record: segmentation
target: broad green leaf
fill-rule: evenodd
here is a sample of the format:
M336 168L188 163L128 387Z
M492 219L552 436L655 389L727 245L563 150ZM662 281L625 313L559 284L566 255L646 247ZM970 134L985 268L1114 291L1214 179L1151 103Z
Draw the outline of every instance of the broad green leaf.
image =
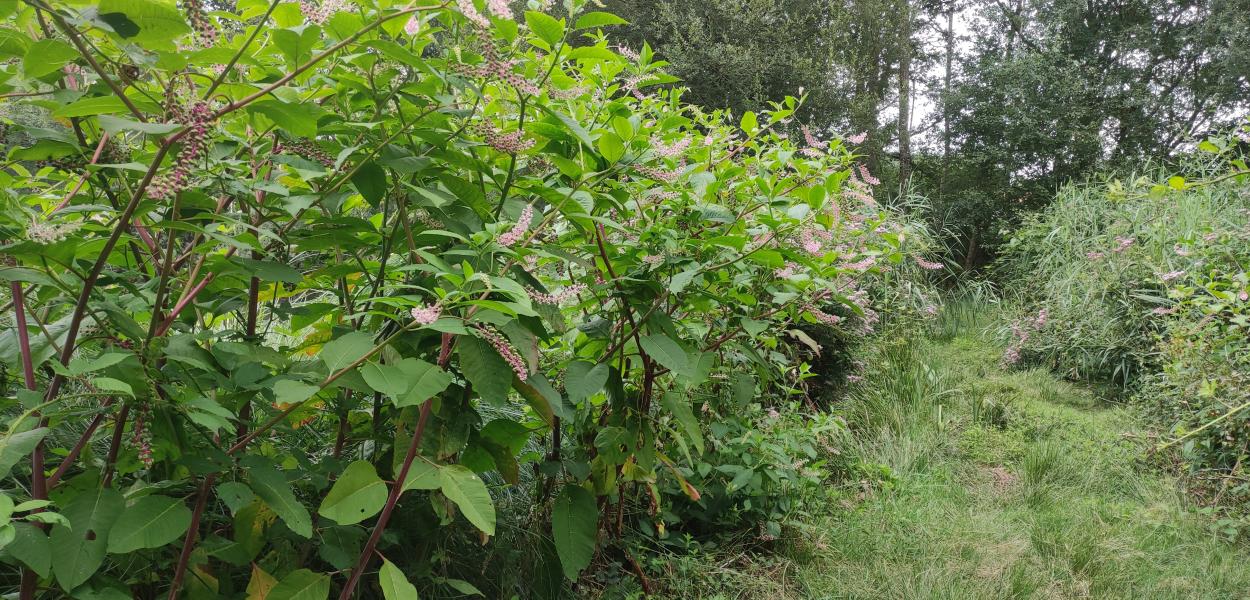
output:
M413 382L398 366L378 363L369 363L360 367L360 373L368 385L376 391L389 396L399 396L411 388Z
M506 403L514 374L506 361L485 341L473 336L463 336L458 338L456 346L459 357L461 370L479 396L488 402L497 405Z
M398 368L402 370L412 383L409 389L400 396L394 399L395 406L400 408L408 406L415 406L444 391L452 383L452 376L436 365L418 359L406 358L398 363Z
M98 377L91 380L91 384L98 389L102 391L123 394L131 397L135 397L132 387L127 383L114 378L104 377Z
M303 537L308 538L312 536L311 518L307 510L295 497L290 484L283 473L271 466L256 461L247 469L252 489L278 517L284 521L290 530Z
M316 386L310 385L302 382L291 380L280 380L273 387L273 391L275 398L275 403L282 405L293 405L304 401L316 394L320 389Z
M583 29L608 26L628 24L628 21L614 14L596 11L598 12L589 12L580 16L577 20L575 25L575 29Z
M163 496L154 495L141 498L132 505L126 508L114 525L113 533L109 536L108 547L109 553L121 554L147 548L158 548L182 538L191 522L191 512L182 501Z
M53 526L50 537L50 547L54 558L52 569L58 584L67 591L72 590L90 578L103 563L113 525L123 512L125 502L121 494L111 488L94 488L80 493L67 503L61 512L68 522L68 526L60 524Z
M554 502L552 513L552 531L554 544L565 576L570 580L576 581L579 573L589 565L594 556L599 514L594 496L582 487L574 484L567 484Z
M20 561L42 577L46 578L51 574L52 564L51 546L48 535L42 530L30 523L13 523L15 537L3 550Z
M344 470L322 502L318 513L342 525L351 525L372 517L381 510L386 501L388 493L386 485L377 475L373 465L367 461L355 461Z
M307 569L299 569L288 574L279 581L269 592L264 600L325 600L329 596L331 581L328 575L313 572Z
M478 475L461 465L449 465L439 470L441 489L444 495L455 503L470 522L488 535L494 535L496 523L496 515L494 505L488 490Z
M26 74L32 77L41 77L56 71L79 56L77 50L65 42L55 39L43 39L30 46L26 52L23 62L23 69Z
M754 135L758 128L758 121L756 113L748 111L743 114L740 123L740 128L749 135Z
M418 600L418 594L416 589L399 569L388 560L383 559L383 564L379 572L379 583L385 600Z
M611 163L617 162L624 156L625 150L625 146L619 136L612 132L605 132L600 135L597 143L597 147L601 155Z
M324 345L320 354L321 359L332 373L342 370L363 357L371 351L375 345L373 338L370 334L362 332L352 332L335 339Z
M278 584L277 579L253 563L252 566L252 573L245 591L246 595L246 600L266 600L274 587Z
M608 365L603 363L593 364L583 361L575 361L567 367L565 378L565 388L570 402L575 404L599 392L607 381L609 373Z
M0 480L7 478L10 472L15 465L33 452L35 448L48 432L48 428L44 427L0 437Z
M414 490L432 490L441 488L440 466L418 456L414 460L405 479L403 491Z
M128 108L118 97L110 95L82 99L54 110L53 117L63 118L78 117L128 112Z
M535 11L526 11L524 15L526 23L532 31L552 49L558 44L563 37L565 25L563 20L552 17L544 13Z
M687 353L677 342L662 334L652 334L641 338L642 349L653 359L663 366L676 374L686 374L689 367Z
M148 134L165 134L178 130L181 126L174 123L153 123L134 121L105 114L101 114L98 118L101 127L110 134L115 134L125 131L135 131Z
M166 42L190 32L186 19L181 13L175 3L169 0L100 0L98 7L99 18L110 26L118 36L128 41L142 44L146 42Z
M359 169L352 175L351 181L356 188L369 204L376 207L380 204L388 189L387 177L384 169L373 161L368 161L361 165Z
M322 112L314 106L304 103L287 103L274 100L266 100L247 106L247 111L263 115L275 123L281 130L300 137L311 138L317 135L317 122Z

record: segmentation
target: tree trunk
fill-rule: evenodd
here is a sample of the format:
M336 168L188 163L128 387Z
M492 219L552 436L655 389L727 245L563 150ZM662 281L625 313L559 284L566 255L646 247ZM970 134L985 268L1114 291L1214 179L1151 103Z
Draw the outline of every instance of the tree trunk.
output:
M954 5L947 6L946 17L945 46L945 66L943 88L941 99L941 105L943 124L943 140L942 167L938 185L938 196L941 197L944 191L944 186L949 170L950 151L951 147L950 122L951 117L950 102L954 45L953 17L954 13Z
M912 53L911 32L912 27L911 18L910 0L904 0L902 8L903 12L901 21L899 42L900 52L898 74L898 126L899 148L899 196L906 194L912 170L912 158L910 142L910 82Z

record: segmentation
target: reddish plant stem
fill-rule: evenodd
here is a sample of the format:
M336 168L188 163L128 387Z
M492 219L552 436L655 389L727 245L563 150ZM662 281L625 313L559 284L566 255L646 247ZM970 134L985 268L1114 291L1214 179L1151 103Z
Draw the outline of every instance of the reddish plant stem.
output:
M12 281L10 286L15 314L15 324L19 343L24 381L26 389L33 391L37 388L27 326L23 290L20 282ZM47 498L47 484L44 472L43 442L41 440L33 450L31 458L32 478L32 495L34 499L42 500ZM23 566L19 596L20 600L33 600L38 581L38 575L28 567ZM45 421L40 417L41 426Z
M188 529L175 571L168 598L170 600L176 600L193 550L211 486L215 479L216 473L206 475L198 491L196 503L194 508L190 525Z
M105 418L104 412L100 412L92 421L71 450L61 462L51 476L48 477L47 484L48 489L54 489L68 470L75 462L80 454ZM114 401L110 398L105 401L101 408L107 408Z
M124 405L116 417L116 421L108 452L106 459L105 471L102 483L103 487L108 487L110 484L115 471L114 469L127 422L130 405Z
M407 475L416 456L432 406L433 397L423 403L418 421L400 469L392 485L386 502L369 538L364 547L339 597L340 600L349 600L353 595L360 578L373 558L374 552L402 492ZM443 333L438 362L439 367L446 367L449 360L453 339L452 334Z

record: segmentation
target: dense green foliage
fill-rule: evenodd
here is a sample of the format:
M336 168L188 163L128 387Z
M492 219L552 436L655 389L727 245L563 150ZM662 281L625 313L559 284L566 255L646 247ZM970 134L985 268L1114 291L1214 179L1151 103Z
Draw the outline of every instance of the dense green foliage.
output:
M599 555L635 562L618 540L635 531L662 541L672 531L777 530L801 499L837 477L841 421L797 414L815 378L847 374L812 372L813 332L851 344L872 332L886 301L891 320L934 308L924 286L923 231L874 202L872 174L839 139L786 137L803 99L786 96L763 112L704 110L682 102L680 90L649 91L669 78L649 48L615 49L601 31L622 21L572 0L552 11L535 2L522 14L506 2L239 2L221 11L195 1L115 0L103 2L2 2L0 92L8 94L0 232L12 316L0 341L5 378L0 557L7 565L3 585L24 599L63 592L81 597L414 597L417 593L557 596ZM804 432L778 438L767 425L781 419Z
M1250 396L1246 396L1250 350L1250 195L1247 165L1237 146L1246 135L1244 130L1204 142L1203 149L1224 159L1194 169L1189 176L1160 177L1166 184L1143 178L1066 188L1049 208L1025 223L1006 247L1000 266L1022 310L1004 334L1010 341L1005 362L1040 361L1074 378L1113 382L1126 391L1170 433L1162 448L1176 447L1201 477L1231 478L1231 495L1247 496L1241 465L1250 451Z

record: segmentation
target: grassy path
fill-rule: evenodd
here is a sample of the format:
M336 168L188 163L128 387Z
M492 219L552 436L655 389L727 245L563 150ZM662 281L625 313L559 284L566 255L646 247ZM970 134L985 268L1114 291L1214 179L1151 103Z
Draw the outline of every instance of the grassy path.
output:
M1007 372L998 366L999 350L972 336L941 342L901 343L884 351L881 371L864 388L870 391L851 418L865 425L859 452L862 461L887 466L893 481L885 489L866 492L861 502L804 528L785 568L779 569L767 597L820 598L1250 598L1250 554L1215 537L1207 521L1189 511L1173 480L1142 463L1144 436L1129 410L1101 403L1084 389L1065 383L1044 370Z

